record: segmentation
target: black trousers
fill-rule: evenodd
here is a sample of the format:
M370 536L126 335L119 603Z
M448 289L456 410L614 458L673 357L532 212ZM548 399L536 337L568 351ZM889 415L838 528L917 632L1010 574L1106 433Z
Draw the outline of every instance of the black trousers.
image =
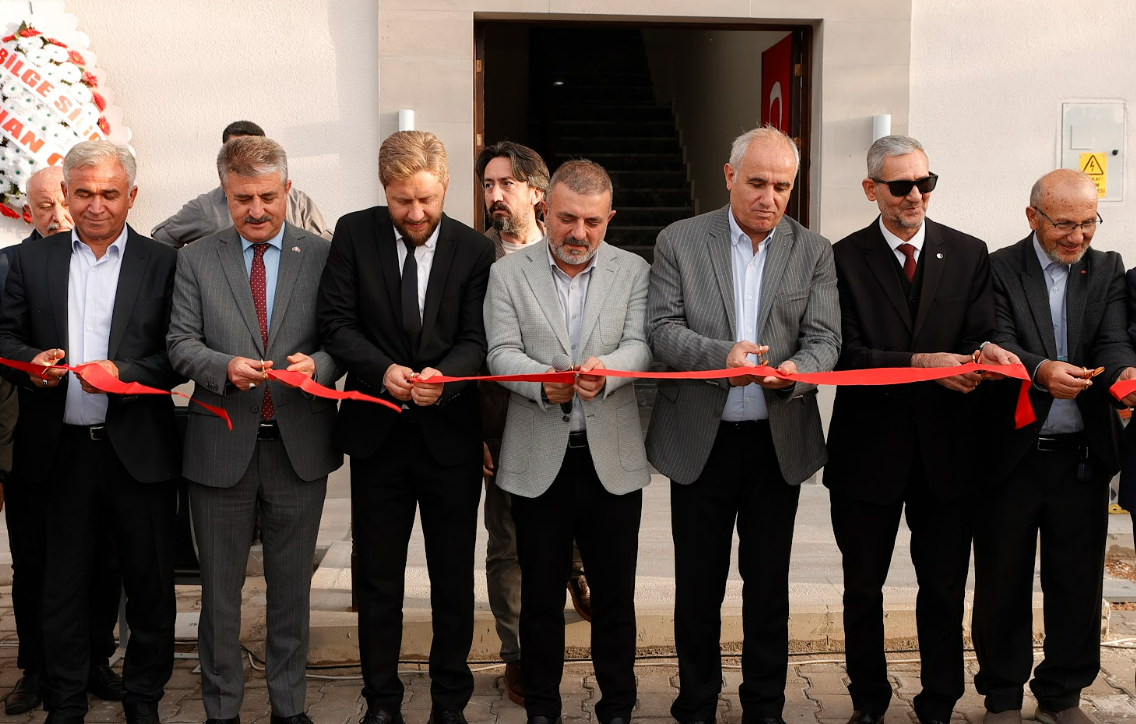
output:
M125 709L129 717L154 713L172 672L175 611L173 576L176 488L174 482L142 483L131 478L108 440L92 441L86 428L63 426L58 447L67 454L58 455L49 478L46 525L51 534L47 536L43 601L43 634L46 665L52 708L48 718L53 724L81 722L88 709L86 688L91 659L89 593L100 535L111 535L117 552L127 597L126 618L132 632L124 663Z
M912 703L921 721L949 721L954 705L964 693L963 620L965 589L969 566L972 526L969 497L946 502L935 499L928 486L922 456L916 453L903 499L887 504L871 504L832 490L830 495L833 530L842 555L844 591L843 599L847 670L853 709L883 715L892 698L892 686L888 677L884 645L883 588L890 567L900 516L904 514L911 532L910 549L918 584L916 611L922 689Z
M976 583L973 624L973 636L980 669L974 680L977 691L986 697L986 709L996 712L1022 708L1024 688L1033 667L1032 634L1032 590L1038 536L1040 532L1041 583L1044 594L1044 658L1033 671L1032 690L1039 704L1055 712L1078 705L1081 690L1093 682L1100 670L1100 622L1103 568L1107 533L1108 476L1096 475L1089 481L1077 481L1076 470L1079 452L1075 447L1049 452L1030 450L1005 481L989 489L980 503L975 533L975 561Z
M442 466L430 458L419 426L407 420L374 457L351 460L352 527L357 555L355 585L359 610L359 644L364 683L363 694L370 708L397 711L401 705L404 687L397 674L402 637L404 582L408 546L417 508L421 517L430 582L433 637L430 654L431 699L436 710L463 710L472 695L474 682L467 660L473 637L474 593L474 553L481 486L481 460L455 466Z
M618 496L607 491L597 476L588 446L568 449L561 468L551 487L536 499L512 495L521 573L520 635L524 656L521 677L528 717L560 718L562 709L560 687L563 671L565 640L565 585L572 571L574 538L586 568L592 599L591 649L595 673L602 697L594 707L600 723L620 716L629 722L637 698L634 665L637 631L634 600L639 531L642 508L642 490Z
M27 674L46 676L44 664L42 614L45 554L47 490L45 485L28 483L9 476L4 485L4 506L13 568L12 597L19 646L17 666ZM113 631L117 622L121 588L121 576L110 535L102 535L95 547L94 569L88 591L90 651L91 664L106 664L117 646Z
M779 470L768 421L741 423L721 423L711 454L700 477L689 486L671 482L671 510L676 582L675 630L679 669L680 692L670 711L679 722L714 720L722 684L720 640L721 612L729 569L735 520L739 538L738 568L743 579L743 625L742 682L739 692L744 715L749 718L780 717L785 699L789 614L788 575L794 524L800 489L785 482Z

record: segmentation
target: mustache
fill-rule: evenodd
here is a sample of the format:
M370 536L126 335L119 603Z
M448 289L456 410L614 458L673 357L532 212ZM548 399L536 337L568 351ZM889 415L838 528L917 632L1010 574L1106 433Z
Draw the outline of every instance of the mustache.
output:
M499 201L492 204L489 209L489 213L491 214L497 211L502 211L511 214L511 209L504 203Z
M268 214L259 218L255 218L250 216L246 216L243 223L250 224L256 224L269 222L271 218Z
M575 246L581 246L586 247L591 246L587 240L578 239L574 237L567 237L562 241L562 245Z
M71 230L72 227L63 225L57 222L53 221L47 228L48 232L62 231L66 231Z

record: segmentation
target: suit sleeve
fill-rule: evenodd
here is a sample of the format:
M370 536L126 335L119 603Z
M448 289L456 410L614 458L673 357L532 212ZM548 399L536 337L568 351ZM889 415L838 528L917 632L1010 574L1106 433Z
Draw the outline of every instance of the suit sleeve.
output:
M799 335L799 348L790 358L801 373L829 371L835 366L841 352L841 312L834 259L831 245L825 243L817 260L811 281L809 298L800 324ZM788 399L799 397L814 389L815 385L797 382L793 386Z
M161 389L169 390L184 382L185 378L174 370L170 360L164 338L156 351L147 356L128 360L112 360L118 368L120 379L125 382L134 382ZM165 274L161 328L168 330L170 325L176 264L176 255L167 251L172 258L167 263L167 269L163 270ZM151 265L156 261L157 255L151 255ZM145 272L150 273L149 266Z
M1128 271L1126 275L1128 322L1127 330L1130 344L1136 347L1136 268Z
M32 329L31 307L27 298L21 251L18 247L12 257L2 296L0 296L0 357L29 363L41 350L28 345ZM0 374L14 384L35 389L26 373L4 366L0 366Z
M646 310L648 343L657 360L675 370L690 371L722 369L733 345L732 341L709 338L692 330L688 325L682 279L674 248L675 243L665 228L658 236L650 276ZM728 387L727 379L713 382L724 388Z
M460 317L459 328L451 348L435 367L444 374L450 376L474 376L479 374L486 361L487 345L484 318L484 307L491 267L495 259L495 253L492 244L482 236L477 241L483 241L482 250L474 261L471 273L463 288L459 311ZM471 381L454 384L447 384L437 404L444 405L468 386L477 384Z
M176 214L161 222L152 229L151 236L154 240L177 249L208 234L210 229L204 225L203 221L206 217L201 207L199 198L195 198L186 203Z
M176 371L216 394L224 394L228 380L228 364L233 356L209 348L205 342L204 322L200 288L193 262L195 258L187 251L179 254L173 293L173 310L166 340L170 361Z
M1112 252L1106 257L1112 266L1104 270L1110 279L1104 311L1093 346L1090 360L1092 364L1107 368L1103 376L1108 381L1104 388L1113 385L1125 368L1136 365L1136 356L1130 343L1127 332L1128 296L1125 282L1123 261L1119 253ZM1114 398L1108 395L1108 399L1116 405Z
M395 362L365 336L358 326L358 287L360 280L350 226L341 223L334 236L321 279L317 296L317 319L323 334L323 350L342 364L347 371L364 384L376 395L382 390L385 372ZM369 270L377 276L378 270Z
M487 365L492 375L538 374L548 371L549 367L533 359L526 353L521 333L520 321L512 295L512 289L505 278L502 266L496 265L491 268L484 308L484 322L488 343ZM500 382L502 386L535 402L545 409L541 396L541 382Z
M1011 281L1006 278L1006 271L1001 264L991 264L993 284L996 327L992 341L1018 357L1032 376L1040 364L1045 361L1046 357L1027 350L1019 341L1014 318Z
M598 358L609 369L632 371L646 370L650 364L651 354L646 338L646 305L649 282L649 268L645 263L635 265L637 268L632 282L622 336L618 348L614 351ZM604 391L605 398L619 388L634 381L630 378L618 377L608 377L605 382Z

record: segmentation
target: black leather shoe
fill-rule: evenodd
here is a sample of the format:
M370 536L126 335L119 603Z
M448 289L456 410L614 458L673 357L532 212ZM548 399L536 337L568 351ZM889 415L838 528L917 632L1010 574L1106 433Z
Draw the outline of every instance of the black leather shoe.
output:
M240 720L239 715L235 716L235 717L227 719L207 719L205 724L240 724Z
M285 717L274 714L271 714L270 719L270 724L313 724L312 720L305 713L301 712L302 713L292 716Z
M527 724L563 724L562 719L558 717L554 720L544 716L535 716L527 719Z
M126 724L160 724L159 716L155 711L147 714L143 714L127 715L126 720Z
M780 716L764 717L743 717L743 724L786 724L785 720Z
M11 716L26 713L39 707L43 701L41 684L38 676L34 674L27 674L19 679L13 689L7 696L5 700L5 714Z
M463 712L459 710L432 710L429 718L426 724L468 724Z
M369 707L364 717L360 720L360 724L405 724L403 717L399 711L392 712L388 710Z
M622 717L615 717L605 722L601 722L601 724L629 724L629 720Z
M111 701L122 701L125 695L125 691L122 678L105 662L91 666L88 679L87 691L99 699Z
M865 711L856 710L849 720L848 724L883 724L884 718L884 713L877 714Z

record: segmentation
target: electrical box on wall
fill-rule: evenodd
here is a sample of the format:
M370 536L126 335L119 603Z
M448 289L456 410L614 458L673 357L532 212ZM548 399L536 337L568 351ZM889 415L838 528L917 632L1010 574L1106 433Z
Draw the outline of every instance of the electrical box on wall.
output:
M1124 168L1125 154L1125 104L1121 101L1083 101L1062 103L1062 134L1060 156L1060 165L1064 168L1075 168L1088 174L1096 184L1100 201L1123 201L1125 188Z

